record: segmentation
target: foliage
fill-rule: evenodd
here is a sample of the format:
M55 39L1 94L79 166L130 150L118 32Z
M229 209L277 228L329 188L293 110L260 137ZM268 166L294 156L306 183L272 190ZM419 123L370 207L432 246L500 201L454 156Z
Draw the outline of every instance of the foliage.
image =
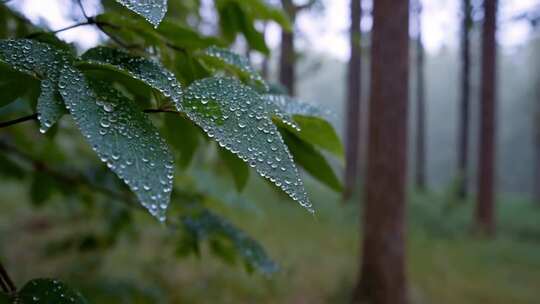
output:
M216 0L216 9L220 19L220 34L215 36L204 35L186 20L199 14L195 4L190 13L173 10L178 4L170 4L168 17L166 0L139 1L135 0L116 0L121 6L105 1L106 12L77 25L93 25L111 38L104 44L91 49L79 56L74 48L15 13L5 4L0 5L0 12L9 22L0 25L0 45L0 115L15 119L1 124L7 131L0 136L0 174L6 178L17 180L31 180L30 193L36 206L41 206L56 196L77 200L88 206L87 214L93 214L100 201L124 204L121 215L103 210L103 220L109 224L109 230L84 236L85 250L110 247L132 221L131 213L141 205L173 231L180 251L187 254L199 253L199 242L207 241L213 253L230 263L239 260L249 269L271 274L277 267L258 243L206 206L211 194L190 187L189 166L201 165L196 161L213 140L219 144L218 156L232 174L238 192L246 186L251 168L309 210L313 210L295 161L315 178L338 192L342 186L325 158L317 149L327 150L340 158L343 148L324 111L282 95L270 95L270 87L247 59L227 49L241 33L252 49L266 54L269 50L254 23L258 20L273 20L290 30L290 24L281 12L259 1ZM21 298L53 296L66 287L54 281L37 280L26 285L20 292ZM119 179L112 177L85 148L76 130L99 158ZM37 118L42 136L35 136L31 125L13 125ZM125 8L132 10L135 14L126 14ZM37 113L20 118L29 111ZM17 24L15 33L10 24Z

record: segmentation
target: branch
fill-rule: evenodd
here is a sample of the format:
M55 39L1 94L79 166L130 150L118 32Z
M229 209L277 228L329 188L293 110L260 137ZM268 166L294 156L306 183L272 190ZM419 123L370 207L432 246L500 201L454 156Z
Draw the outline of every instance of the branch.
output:
M8 121L4 122L0 122L0 128L8 127L9 126L24 122L33 120L37 120L38 116L37 112L33 114L29 115L23 117Z
M26 116L11 120L3 122L0 122L0 128L8 127L17 124L29 121L36 121L38 118L38 113L34 113ZM186 117L184 113L173 110L165 109L146 109L142 111L145 113L151 114L158 113L166 113L177 114L183 117Z
M1 262L0 263L0 284L2 288L2 289L5 293L10 294L14 293L17 290L13 282Z

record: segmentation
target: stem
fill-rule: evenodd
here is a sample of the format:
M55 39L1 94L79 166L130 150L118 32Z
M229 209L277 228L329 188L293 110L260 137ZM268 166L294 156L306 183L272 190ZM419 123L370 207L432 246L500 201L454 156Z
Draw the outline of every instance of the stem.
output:
M89 19L88 15L87 15L83 5L82 4L81 0L78 0L77 2L79 6L84 17L88 20L89 20Z
M9 126L24 122L32 120L37 120L38 115L36 114L38 113L35 113L33 114L19 118L12 120L4 122L0 122L0 128L8 127Z
M4 289L4 293L5 292L10 294L16 292L16 288L14 284L9 275L5 269L2 263L0 261L0 279L2 282L2 289Z
M94 24L95 22L92 20L94 19L87 19L87 21L82 22L71 25L64 28L59 29L52 32L52 34L55 34L72 29L77 27Z
M35 113L29 115L12 120L7 121L3 122L0 122L0 128L8 127L16 124L38 119L38 115L39 114ZM186 115L184 113L172 110L164 109L146 109L142 112L151 114L156 113L166 113L177 114L181 116L182 116Z

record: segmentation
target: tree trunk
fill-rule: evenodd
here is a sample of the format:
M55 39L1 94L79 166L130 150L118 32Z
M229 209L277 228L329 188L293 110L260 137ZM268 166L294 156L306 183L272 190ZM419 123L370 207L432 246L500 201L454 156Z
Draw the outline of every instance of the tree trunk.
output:
M369 126L365 204L363 222L363 256L358 284L355 291L353 303L393 304L407 304L407 291L405 261L405 215L406 193L407 148L408 87L409 81L409 0L379 0L374 1L371 74L371 94L369 112Z
M416 158L415 163L416 167L415 178L415 182L417 190L422 191L426 191L426 126L425 128L426 120L425 89L424 62L424 50L422 40L422 33L421 29L422 25L421 21L422 13L422 9L421 2L418 0L417 21L418 34L417 41L417 45L416 49L417 53L417 97L416 138Z
M351 17L350 36L350 58L348 66L346 111L345 115L346 119L346 135L345 139L346 151L345 184L344 199L348 199L353 192L358 183L358 176L360 155L359 154L360 143L361 95L361 46L360 42L361 36L361 30L360 26L361 16L361 0L350 0Z
M288 91L291 96L295 96L295 68L296 58L294 40L294 25L296 17L296 9L292 0L282 0L282 5L289 17L293 26L291 33L284 30L281 31L281 38L279 68L279 81Z
M468 160L470 125L470 40L469 35L472 24L471 11L471 5L470 0L463 0L463 11L461 53L462 58L461 65L461 86L460 109L460 113L458 127L459 128L458 133L458 185L457 192L458 198L462 200L466 199L468 192Z
M479 175L479 187L476 212L476 225L477 231L483 234L491 235L495 232L494 209L494 186L495 164L495 146L496 92L496 40L495 36L496 30L496 20L497 0L484 0L484 19L482 41L481 107L480 128L479 159L479 167L478 171Z
M536 112L534 120L534 166L534 171L535 177L533 187L533 199L536 204L540 207L540 73L537 72L536 89L535 93L536 93L537 104L536 105ZM538 68L537 71L540 71Z

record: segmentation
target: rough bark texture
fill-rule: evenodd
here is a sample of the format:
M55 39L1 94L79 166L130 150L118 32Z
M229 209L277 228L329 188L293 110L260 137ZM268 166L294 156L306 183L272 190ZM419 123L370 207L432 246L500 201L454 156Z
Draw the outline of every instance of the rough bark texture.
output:
M346 163L344 180L345 184L344 198L348 199L358 184L359 161L360 157L359 153L360 143L361 93L361 47L360 43L361 35L360 23L361 19L361 0L350 0L351 17L350 36L350 50L351 54L348 66L346 111L345 115L346 119L345 141L346 147Z
M496 103L496 40L495 36L496 28L496 20L497 0L484 0L484 19L482 39L481 96L480 122L479 165L478 171L479 175L477 205L475 217L477 231L483 234L492 235L495 231L494 208L494 187L495 165Z
M279 65L279 82L286 87L290 95L295 96L295 76L296 72L295 65L296 57L294 39L294 29L290 33L282 29L281 36L280 54ZM285 11L288 15L294 28L295 18L296 20L296 8L292 0L282 0L282 5Z
M470 126L470 43L470 29L472 25L471 10L471 5L470 0L463 0L463 14L461 40L461 82L460 111L458 129L458 183L457 194L460 199L465 199L468 194L468 171L469 163L468 159Z
M409 80L409 0L376 0L374 4L374 21L372 41L371 84L371 93L369 111L369 134L368 143L365 208L363 214L363 256L358 284L353 297L353 303L394 304L407 304L407 289L405 263L405 223L407 148L408 88Z
M416 13L418 33L416 50L417 54L417 74L416 72L417 80L417 90L416 95L417 99L416 114L416 147L415 164L416 168L415 173L415 182L417 190L422 191L426 190L426 122L425 86L424 61L424 49L422 41L422 34L421 29L422 25L421 21L422 13L422 7L420 1L418 1L417 15Z

